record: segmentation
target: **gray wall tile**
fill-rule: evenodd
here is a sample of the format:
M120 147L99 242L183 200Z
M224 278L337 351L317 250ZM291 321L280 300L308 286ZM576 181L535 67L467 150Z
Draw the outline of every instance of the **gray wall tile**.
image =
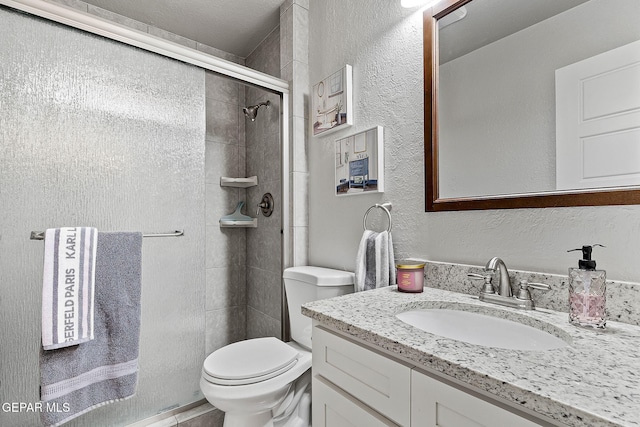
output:
M229 144L238 144L238 128L239 120L237 103L228 102L210 98L206 98L206 103L207 114L206 123L206 136L207 140Z
M281 322L262 313L248 305L247 310L247 339L272 336L277 338L281 338Z
M215 268L207 269L206 274L206 310L215 310L230 307L244 306L247 302L246 275L246 270L244 265L232 265L228 267Z
M236 307L231 307L208 311L206 313L206 328L207 334L205 344L206 354L210 354L214 351L228 344L245 339L246 331L246 306L240 306Z
M247 304L251 307L274 319L279 319L281 315L282 281L281 275L279 271L273 272L252 267L247 269Z

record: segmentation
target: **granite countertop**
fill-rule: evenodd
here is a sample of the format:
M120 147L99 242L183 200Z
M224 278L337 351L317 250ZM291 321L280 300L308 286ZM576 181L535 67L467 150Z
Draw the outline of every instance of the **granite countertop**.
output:
M640 426L640 327L618 322L608 322L605 331L575 327L568 323L568 314L545 309L524 311L481 302L475 296L430 288L419 294L400 293L394 286L304 304L302 313L332 328L398 355L402 359L449 376L570 426ZM460 308L462 303L465 309L520 321L546 330L570 343L568 347L543 351L521 351L479 346L434 335L406 324L395 317L396 313L417 308Z

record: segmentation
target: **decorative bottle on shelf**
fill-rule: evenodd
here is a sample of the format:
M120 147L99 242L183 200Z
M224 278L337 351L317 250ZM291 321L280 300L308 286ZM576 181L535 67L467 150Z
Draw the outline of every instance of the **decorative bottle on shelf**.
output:
M596 261L591 258L591 255L593 246L605 246L597 244L590 246L586 245L579 249L574 249L567 251L582 251L583 256L578 262L579 268L569 268L569 322L575 325L594 328L604 329L606 324L606 271L602 270L596 270Z

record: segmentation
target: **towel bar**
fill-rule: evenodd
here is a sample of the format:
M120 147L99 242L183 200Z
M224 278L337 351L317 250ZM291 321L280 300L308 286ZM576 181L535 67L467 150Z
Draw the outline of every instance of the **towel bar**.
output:
M155 233L143 234L143 237L178 237L184 235L184 230L177 230L173 232L163 233ZM32 231L30 237L31 240L44 240L44 231Z
M376 204L370 207L365 213L363 219L363 230L367 230L366 222L367 218L367 217L370 211L375 208L379 208L383 210L387 215L389 223L387 230L387 232L390 232L392 228L392 221L390 213L390 211L392 208L392 204L389 202L381 204Z

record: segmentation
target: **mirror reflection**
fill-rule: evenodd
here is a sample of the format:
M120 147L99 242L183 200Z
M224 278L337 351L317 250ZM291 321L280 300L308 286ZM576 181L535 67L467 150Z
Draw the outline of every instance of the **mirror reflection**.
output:
M438 51L437 130L438 189L439 199L519 194L640 185L640 2L636 0L616 0L615 7L610 0L473 0L438 20Z

